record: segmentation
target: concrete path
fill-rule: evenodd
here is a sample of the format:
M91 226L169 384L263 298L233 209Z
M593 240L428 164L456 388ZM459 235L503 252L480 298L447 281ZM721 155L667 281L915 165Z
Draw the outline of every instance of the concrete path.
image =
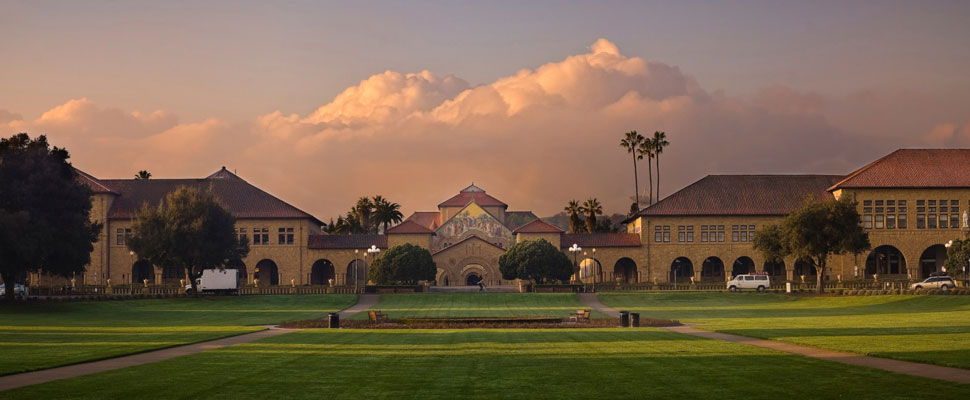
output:
M358 296L358 302L354 305L338 312L341 320L346 319L356 314L366 310L377 304L380 295L374 294L362 294Z
M698 329L687 325L661 328L667 331L735 343L739 343L798 355L851 365L869 367L897 373L966 384L970 384L970 370L932 365L928 364L888 359L834 351L776 341L753 338ZM595 294L589 293L583 293L578 295L582 302L589 307L613 317L619 317L619 311L601 303Z
M237 344L250 342L261 339L295 331L291 329L285 329L274 327L267 327L268 329L252 333L239 335L215 340L154 351L91 362L4 376L0 377L0 391L57 380L151 363Z

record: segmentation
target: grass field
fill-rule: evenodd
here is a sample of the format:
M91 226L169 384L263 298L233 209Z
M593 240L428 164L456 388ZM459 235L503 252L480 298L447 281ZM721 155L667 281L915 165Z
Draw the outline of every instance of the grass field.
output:
M380 296L379 303L371 308L387 314L392 318L413 317L499 317L522 316L549 316L566 317L571 314L575 314L576 310L586 308L573 293L431 293L429 294L385 294ZM602 318L607 317L599 312L592 312L591 318ZM351 319L367 319L367 313L361 313Z
M827 398L879 399L918 398L931 385L934 398L968 398L970 385L942 384L923 379L783 354L743 345L698 338L651 329L611 329L582 330L308 330L156 363L3 392L3 398L122 398L136 395L140 398L571 398L707 398L730 399Z
M640 312L645 316L680 320L704 329L883 357L965 368L970 368L970 296L869 296L801 297L756 293L718 294L688 293L663 294L603 293L599 295L601 302L614 308Z
M218 297L58 303L41 303L0 306L0 375L45 368L190 343L260 330L256 325L274 324L288 320L316 318L351 305L357 300L355 295L302 296L235 296Z

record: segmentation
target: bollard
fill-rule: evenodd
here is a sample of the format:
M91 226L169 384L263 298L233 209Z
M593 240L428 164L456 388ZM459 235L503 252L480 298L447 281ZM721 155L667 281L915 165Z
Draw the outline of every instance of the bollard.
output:
M640 313L631 313L630 316L631 321L631 326L634 327L639 327L640 325Z
M620 311L621 327L629 327L630 324L629 313L628 311Z
M331 328L335 328L333 329L339 328L340 323L339 314L337 313L330 313L329 316L329 323L328 327Z

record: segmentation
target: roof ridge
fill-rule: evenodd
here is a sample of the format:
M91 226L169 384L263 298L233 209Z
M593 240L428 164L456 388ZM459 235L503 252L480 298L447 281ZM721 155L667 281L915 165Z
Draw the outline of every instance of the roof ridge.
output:
M476 239L486 243L492 246L500 249L504 251L508 251L507 250L476 235L473 234L451 245L433 252L432 255L437 254L452 248L464 242L468 241L472 239Z
M851 179L855 177L891 156L903 150L904 149L898 149L864 166L849 174L841 180L833 185L826 190L830 192L835 190L839 186Z

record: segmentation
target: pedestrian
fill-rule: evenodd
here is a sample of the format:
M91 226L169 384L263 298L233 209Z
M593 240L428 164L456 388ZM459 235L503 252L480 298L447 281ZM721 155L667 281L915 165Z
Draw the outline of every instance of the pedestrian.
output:
M484 280L483 278L479 278L478 281L479 290L480 292L484 291L486 287L485 286L483 282Z

